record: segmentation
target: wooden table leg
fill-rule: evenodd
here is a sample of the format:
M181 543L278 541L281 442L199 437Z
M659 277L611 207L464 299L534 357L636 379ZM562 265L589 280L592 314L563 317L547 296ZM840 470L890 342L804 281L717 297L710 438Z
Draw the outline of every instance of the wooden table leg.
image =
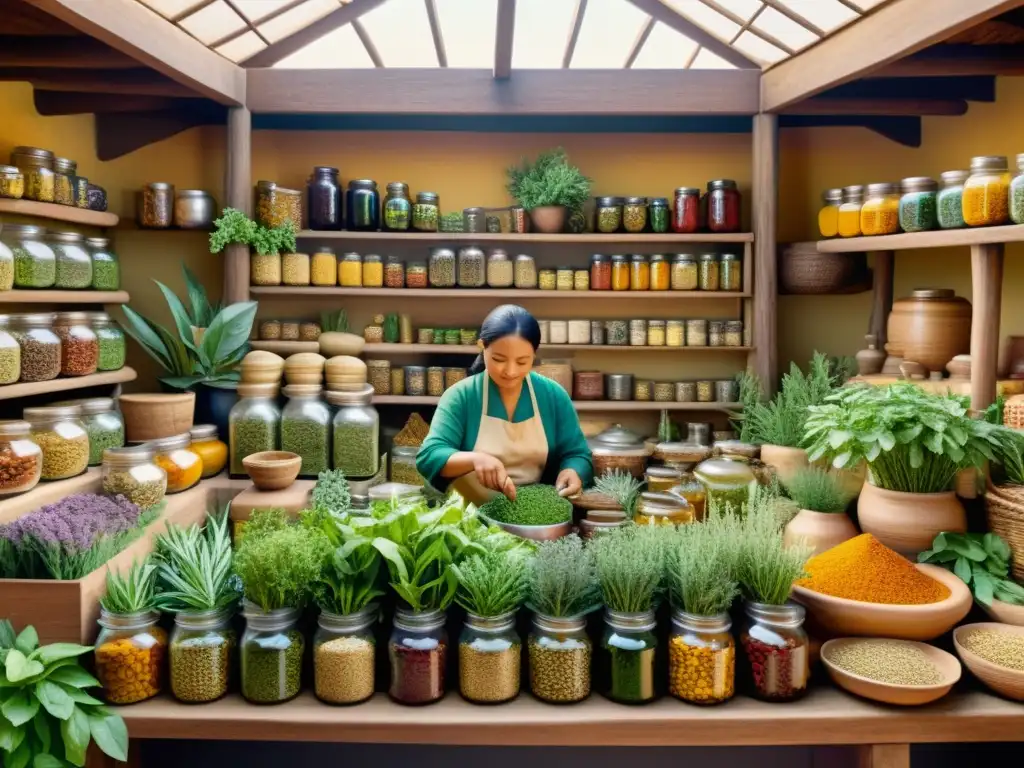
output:
M883 744L881 745L864 745L859 748L859 768L910 768L910 744Z
M995 400L999 342L1004 245L999 244L971 246L972 290L971 366L971 409L982 411Z

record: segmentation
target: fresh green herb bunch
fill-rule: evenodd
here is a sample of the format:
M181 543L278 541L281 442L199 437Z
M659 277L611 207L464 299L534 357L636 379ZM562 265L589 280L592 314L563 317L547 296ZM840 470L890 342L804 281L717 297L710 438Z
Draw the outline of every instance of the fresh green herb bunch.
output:
M342 545L332 551L322 569L319 578L312 587L314 601L322 611L340 615L348 615L361 611L386 592L382 589L381 569L382 559L380 552L374 547L371 539L350 534Z
M999 484L1006 483L1012 485L1024 485L1024 432L1019 431L1001 426L997 426L994 435L997 444L995 449L996 459L1000 466L992 468L993 482Z
M639 496L642 483L625 470L615 469L594 480L594 489L598 492L611 497L620 505L628 518L632 519Z
M202 530L197 524L186 528L172 524L156 540L158 571L158 592L156 602L158 609L167 612L195 612L227 609L237 601L238 593L233 582L232 553L228 514L226 510L218 515L210 515Z
M515 501L511 501L502 493L482 506L479 513L492 520L503 523L530 526L539 525L549 525L567 522L572 518L572 504L566 499L560 496L558 490L552 486L537 484L517 488Z
M320 471L312 493L311 500L314 507L321 507L335 515L343 515L351 510L351 497L348 483L343 471L339 469Z
M569 164L566 151L560 147L541 153L533 164L524 158L518 165L507 168L507 191L527 211L546 206L565 206L571 214L582 210L590 195L590 180L576 167Z
M684 612L700 616L713 616L727 612L739 593L739 587L734 574L735 568L734 556L738 548L732 537L736 535L736 528L717 515L704 522L681 526L677 529L666 557L667 582L673 604Z
M853 467L863 460L869 465L873 485L887 490L914 493L935 493L949 490L959 470L981 466L985 460L994 460L1000 441L998 434L1001 428L969 416L967 398L951 394L939 395L927 394L912 383L901 382L885 387L862 385L846 387L830 395L824 404L810 407L806 435L811 461L828 456L836 468Z
M824 513L843 513L855 495L846 489L840 476L835 473L812 465L797 472L786 485L786 491L799 508Z
M106 592L100 603L103 608L110 613L119 614L134 614L153 610L155 606L155 588L156 566L147 558L140 563L134 562L127 572L123 575L116 573L108 568L106 578Z
M969 586L977 601L989 607L993 599L1017 605L1024 605L1024 588L1009 579L1009 563L1012 551L1002 538L993 533L978 534L972 533L963 534L944 532L935 537L931 549L919 554L917 561L941 566L951 571Z
M480 617L496 617L516 610L525 599L529 573L529 560L514 550L505 550L470 556L461 563L450 566L459 584L454 600L467 611Z
M259 226L243 212L227 206L222 210L220 218L214 220L214 230L210 236L210 253L219 253L227 246L231 244L240 244L247 245L251 243Z
M659 593L664 574L665 555L669 538L673 532L670 527L627 525L596 536L591 541L589 547L594 553L597 577L604 603L610 610L629 613L634 613L651 610Z
M336 312L325 312L321 313L321 328L323 332L348 332L349 328L349 324L347 316L347 311L344 309L340 309Z
M556 540L541 542L538 546L531 566L528 596L530 608L538 613L558 618L567 618L582 615L600 604L601 596L597 580L593 551L584 547L583 542L574 534Z

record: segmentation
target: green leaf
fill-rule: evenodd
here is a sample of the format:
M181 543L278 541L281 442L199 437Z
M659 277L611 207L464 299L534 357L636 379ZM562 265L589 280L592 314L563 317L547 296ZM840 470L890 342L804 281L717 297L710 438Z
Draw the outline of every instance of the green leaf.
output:
M187 310L176 294L160 281L154 280L167 302L178 333L179 340L189 349L197 351L192 339L191 323Z
M127 319L127 323L119 323L124 331L139 344L152 357L163 367L167 370L172 370L172 356L166 345L154 329L152 323L126 305L120 305Z
M970 562L966 557L959 557L956 561L954 568L954 574L966 584L971 584L972 570Z
M238 302L225 308L213 319L202 340L202 347L212 364L216 366L218 362L226 359L247 343L252 331L252 326L258 306L257 302Z
M42 673L44 670L44 665L35 659L30 660L19 650L15 648L9 650L5 663L6 679L13 684Z
M5 761L4 765L8 768L25 768L32 759L32 750L26 738L20 745Z
M974 574L974 595L977 600L984 605L990 606L994 595L994 583L992 578L986 571L976 570Z
M39 702L25 689L15 691L13 695L4 702L0 710L5 718L15 727L20 727L34 718L39 709Z
M36 695L42 705L51 715L59 720L64 720L70 717L75 708L75 703L63 688L47 680L43 680L36 684Z
M14 647L16 639L12 623L8 619L0 620L0 648L4 649Z
M64 764L56 757L50 754L38 754L33 757L32 768L65 768Z
M38 658L44 665L48 666L57 661L74 658L93 651L92 647L70 643L54 643L40 648L38 652Z
M964 537L960 537L950 542L950 548L962 556L976 562L983 562L986 558L986 552L980 545L973 541Z
M996 556L1005 561L1008 561L1012 554L1009 546L999 535L992 533L986 533L983 538L983 545L986 551L992 555Z
M82 710L75 708L70 718L61 722L60 728L65 750L65 758L75 766L84 766L86 753L90 740L90 727L88 717Z
M49 752L51 748L52 734L50 725L51 721L45 711L40 710L36 714L32 721L33 730L37 738L41 744L44 752Z
M62 684L60 684L69 697L77 704L98 706L103 704L102 701L90 695L83 690Z
M213 318L213 310L210 304L205 288L201 282L183 262L182 266L185 279L187 292L192 309L192 320L194 325L203 328L208 327Z
M27 655L32 653L38 646L38 635L33 626L29 625L18 635L15 641L15 647L23 653Z
M60 683L77 688L84 688L99 687L100 684L98 680L79 666L66 666L55 670L50 674L46 678L56 683Z
M180 376L172 377L160 377L160 381L175 389L184 391L188 390L196 384L202 381L205 377L201 375Z
M123 720L118 716L110 714L99 716L90 714L88 717L91 734L97 745L104 753L116 760L126 761L128 750L128 732Z
M22 728L13 726L5 718L0 718L0 750L9 753L17 749L22 743L26 734L26 730Z

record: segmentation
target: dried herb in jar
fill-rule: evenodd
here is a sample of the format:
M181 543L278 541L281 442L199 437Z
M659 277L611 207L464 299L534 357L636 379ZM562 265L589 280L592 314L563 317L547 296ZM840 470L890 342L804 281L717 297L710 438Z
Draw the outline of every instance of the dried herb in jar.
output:
M334 468L343 470L348 477L369 477L377 473L379 458L376 449L376 436L374 427L350 423L339 424L335 423L333 440L333 460Z

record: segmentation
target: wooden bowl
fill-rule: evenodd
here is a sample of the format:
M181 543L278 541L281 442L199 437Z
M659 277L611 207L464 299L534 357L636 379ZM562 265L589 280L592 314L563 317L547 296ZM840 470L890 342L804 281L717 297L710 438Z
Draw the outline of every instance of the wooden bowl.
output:
M941 677L941 682L933 685L904 685L881 682L848 671L832 663L829 659L829 653L841 647L864 642L858 638L840 638L827 641L821 648L821 659L833 681L840 687L858 696L888 704L904 706L916 706L932 702L947 694L961 676L961 665L953 655L933 646L918 642L889 640L920 649L936 667Z
M144 442L189 432L193 425L195 402L195 392L184 392L180 393L155 393L123 394L117 399L124 419L127 442Z
M1024 635L1024 627L990 622L981 622L958 627L953 634L954 646L960 658L970 671L988 687L1002 695L1017 701L1024 701L1024 671L1013 670L990 662L968 650L960 643L965 634L973 630L986 629L1020 635Z
M1024 627L1024 606L1016 605L993 599L991 606L986 606L980 602L978 603L994 622L1010 625Z
M829 635L838 637L849 636L883 637L908 640L930 641L947 632L966 616L973 602L972 596L967 586L952 573L941 567L925 564L915 564L919 571L949 587L951 595L940 602L920 605L895 605L864 602L829 596L794 584L792 591L792 599L805 606L812 623Z
M301 467L302 457L295 453L283 451L264 451L247 456L243 460L243 465L256 487L261 490L271 491L284 489L292 485L296 479Z

